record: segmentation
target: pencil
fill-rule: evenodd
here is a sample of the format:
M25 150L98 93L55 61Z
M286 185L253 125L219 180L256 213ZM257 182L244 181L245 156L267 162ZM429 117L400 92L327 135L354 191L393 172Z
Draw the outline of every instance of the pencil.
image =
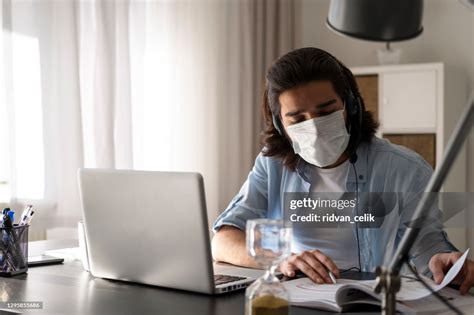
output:
M330 277L334 285L335 284L337 283L336 280L335 276L334 275L331 271L328 271Z

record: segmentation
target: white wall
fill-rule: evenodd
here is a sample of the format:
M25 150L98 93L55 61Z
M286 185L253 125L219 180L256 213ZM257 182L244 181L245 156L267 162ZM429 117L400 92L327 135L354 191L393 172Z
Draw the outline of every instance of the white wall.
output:
M445 66L445 112L447 123L453 125L461 113L459 110L449 111L449 103L460 104L466 104L470 91L474 90L474 10L470 10L458 0L424 0L425 6L423 22L424 30L420 36L411 40L392 44L393 47L402 49L402 63L444 62ZM299 0L301 31L297 40L297 47L314 46L327 50L350 67L356 66L377 65L376 48L382 48L385 44L358 40L341 36L328 29L325 25L330 1L326 0ZM474 193L474 133L472 130L467 145L466 169L467 173L467 190ZM467 235L467 245L474 246L474 233L471 228ZM445 138L449 137L451 129L446 130Z

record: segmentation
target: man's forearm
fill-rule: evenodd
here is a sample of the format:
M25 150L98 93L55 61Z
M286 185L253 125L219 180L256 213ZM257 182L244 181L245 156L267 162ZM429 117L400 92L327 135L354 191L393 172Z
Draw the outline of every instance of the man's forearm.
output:
M245 233L237 228L229 226L223 226L214 236L212 240L212 253L214 260L228 263L241 266L254 268L258 268L257 263L247 254L246 247Z

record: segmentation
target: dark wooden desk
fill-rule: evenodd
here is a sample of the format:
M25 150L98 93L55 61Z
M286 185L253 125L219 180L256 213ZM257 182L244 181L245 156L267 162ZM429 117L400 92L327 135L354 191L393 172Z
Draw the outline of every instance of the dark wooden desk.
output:
M176 315L184 314L203 315L223 314L228 315L242 315L244 311L244 290L220 296L212 296L156 287L95 278L83 270L80 261L73 261L63 264L30 268L27 274L11 278L0 278L0 300L12 302L42 302L44 308L22 311L27 314L78 314L82 315L93 314L112 314L116 315L125 314L145 314ZM67 240L63 241L42 241L30 243L30 255L37 255L46 250L77 246L77 241ZM311 309L296 307L291 307L291 315L328 314L327 312ZM12 314L6 311L0 311L0 314Z

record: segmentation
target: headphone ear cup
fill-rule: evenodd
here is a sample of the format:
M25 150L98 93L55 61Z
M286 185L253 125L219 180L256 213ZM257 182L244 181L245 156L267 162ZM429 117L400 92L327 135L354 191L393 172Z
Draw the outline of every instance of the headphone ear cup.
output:
M349 119L351 128L350 131L350 139L348 147L349 156L351 163L355 163L357 161L357 157L356 150L360 141L361 137L362 114L362 110L360 101L360 97L354 97L351 91L347 102L347 110L349 115Z
M357 133L356 138L360 138L360 133L362 122L362 110L360 100L358 97L353 99L353 104L352 102L353 108L353 112L351 116L351 123L352 127L351 128Z
M350 116L357 114L357 106L358 100L354 98L352 91L349 91L345 101L346 101L346 108Z
M360 99L359 97L354 97L354 94L350 91L347 98L346 102L347 110L350 117L351 115L351 122L353 118L354 119L358 125L358 126L360 130L360 126L362 123L362 110L361 106Z

